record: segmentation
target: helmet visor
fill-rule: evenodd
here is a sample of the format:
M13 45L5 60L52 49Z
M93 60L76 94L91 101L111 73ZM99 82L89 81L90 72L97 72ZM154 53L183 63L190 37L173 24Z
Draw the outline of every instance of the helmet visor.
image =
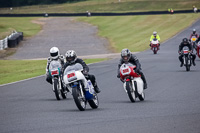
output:
M65 59L69 62L70 62L74 61L75 57L68 57Z
M51 57L56 57L58 54L58 52L54 52L56 53L50 53Z

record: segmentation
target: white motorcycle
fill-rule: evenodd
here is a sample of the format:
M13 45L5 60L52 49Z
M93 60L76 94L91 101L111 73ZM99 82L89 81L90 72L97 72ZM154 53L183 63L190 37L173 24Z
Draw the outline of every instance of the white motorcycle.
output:
M144 88L144 83L142 79L141 80L141 75L140 75L137 73L135 71L136 66L130 63L125 63L121 65L120 70L120 78L124 83L124 89L128 95L131 102L135 102L137 97L138 97L140 101L143 101L145 97Z
M61 64L59 61L54 60L52 61L51 62L49 66L49 73L52 79L53 91L55 94L57 100L60 100L61 98L66 99L67 94L66 90L65 92L64 90L61 77L62 77L61 74L62 65Z
M76 105L80 111L84 111L86 108L87 101L89 104L93 109L98 108L99 104L98 97L91 82L91 81L86 79L82 72L83 70L83 68L81 64L77 63L72 65L71 65L66 68L64 72L64 83L65 85L71 93L72 94Z

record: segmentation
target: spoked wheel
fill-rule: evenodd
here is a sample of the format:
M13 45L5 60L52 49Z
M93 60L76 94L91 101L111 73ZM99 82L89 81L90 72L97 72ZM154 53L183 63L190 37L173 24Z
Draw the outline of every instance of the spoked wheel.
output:
M80 111L84 111L86 107L86 101L84 97L82 97L80 89L77 87L76 87L72 89L72 93L74 100L76 104L76 105Z
M61 92L59 88L59 85L58 80L59 79L55 78L53 84L55 95L57 100L61 100L62 96L61 97Z
M129 98L131 102L135 102L136 100L135 92L134 91L132 87L132 83L129 81L127 81L126 84L126 88Z
M94 99L88 101L90 106L92 106L90 107L94 109L98 108L99 104L98 98L97 94L95 94Z

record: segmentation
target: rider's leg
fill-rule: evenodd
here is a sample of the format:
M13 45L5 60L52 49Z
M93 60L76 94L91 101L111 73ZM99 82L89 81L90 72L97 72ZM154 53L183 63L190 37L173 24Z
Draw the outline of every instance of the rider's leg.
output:
M96 79L94 75L88 74L88 77L91 81L94 87L94 89L96 93L100 93L100 90L97 85Z
M141 76L142 81L143 79L144 85L144 89L147 89L147 84L146 79L142 71L140 69L139 73Z
M181 55L180 54L179 59L181 63L180 67L184 66L183 65L183 55Z

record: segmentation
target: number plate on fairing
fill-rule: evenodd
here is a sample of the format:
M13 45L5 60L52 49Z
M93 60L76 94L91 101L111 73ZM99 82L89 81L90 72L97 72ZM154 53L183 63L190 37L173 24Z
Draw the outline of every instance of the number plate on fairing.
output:
M126 66L122 66L120 70L122 75L129 75L131 71L129 67L125 65Z
M77 79L77 77L75 71L71 71L73 72L69 72L67 75L68 82L70 82Z

